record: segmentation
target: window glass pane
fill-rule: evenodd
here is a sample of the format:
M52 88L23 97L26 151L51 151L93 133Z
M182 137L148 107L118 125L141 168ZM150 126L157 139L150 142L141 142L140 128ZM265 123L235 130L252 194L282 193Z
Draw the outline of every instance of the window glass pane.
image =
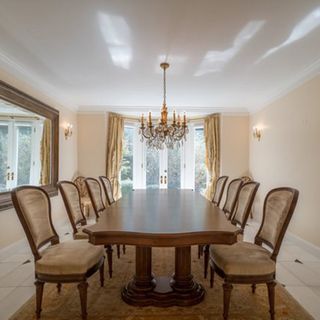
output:
M31 160L32 144L32 129L31 125L29 126L17 126L17 170L17 185L30 184Z
M125 126L124 129L123 151L123 155L121 169L121 190L123 194L132 191L133 187L133 143L134 131L134 127Z
M175 148L173 149L168 149L168 189L180 189L181 185L181 149L179 148Z
M205 164L205 149L204 132L203 128L196 128L194 133L194 137L195 159L195 190L202 193L205 191L207 180L207 172Z
M146 148L146 187L149 189L155 189L159 188L159 151L152 148Z
M8 158L8 126L6 125L0 125L0 190L1 192L6 190L7 172L7 168L8 162L7 164Z

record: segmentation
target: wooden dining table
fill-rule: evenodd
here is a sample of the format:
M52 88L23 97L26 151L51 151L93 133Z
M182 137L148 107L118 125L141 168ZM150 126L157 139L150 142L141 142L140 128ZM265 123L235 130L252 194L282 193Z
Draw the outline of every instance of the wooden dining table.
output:
M206 291L193 277L191 267L191 246L209 244L232 244L236 242L239 229L230 223L221 209L215 206L200 194L191 190L136 190L124 196L109 207L102 213L96 224L86 227L83 231L89 235L89 241L95 245L121 244L132 245L136 248L136 258L135 274L130 282L125 285L122 290L122 297L125 302L138 306L184 306L197 304L203 300ZM171 277L153 275L152 269L152 247L175 247L175 269Z

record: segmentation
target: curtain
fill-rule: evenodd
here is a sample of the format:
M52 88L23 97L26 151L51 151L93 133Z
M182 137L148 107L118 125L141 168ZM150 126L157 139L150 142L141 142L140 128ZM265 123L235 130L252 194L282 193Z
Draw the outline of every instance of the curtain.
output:
M123 118L119 115L114 113L109 113L108 122L107 150L106 161L106 176L110 179L112 187L114 200L118 200L121 196L121 191L119 177L121 168L122 156L122 145L124 130L124 122Z
M46 119L43 124L43 131L41 140L40 151L40 159L41 165L40 178L40 182L39 180L40 185L46 185L50 183L50 158L51 136L51 120L47 119Z
M204 132L206 152L206 158L205 156L206 165L210 178L209 183L205 192L206 198L211 201L214 194L216 181L220 173L220 114L214 114L205 118L204 125Z

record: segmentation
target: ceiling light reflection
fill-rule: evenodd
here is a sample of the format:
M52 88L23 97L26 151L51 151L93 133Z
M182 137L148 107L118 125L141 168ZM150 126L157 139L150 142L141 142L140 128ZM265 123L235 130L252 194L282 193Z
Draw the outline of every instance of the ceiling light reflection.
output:
M247 44L262 27L265 23L265 21L251 21L242 29L235 39L232 47L227 49L223 51L208 51L203 59L200 64L194 75L195 76L201 76L208 73L213 73L222 71L224 67L241 49L245 44Z
M102 33L104 39L108 46L108 50L111 58L115 66L120 67L124 69L129 69L132 58L131 38L131 34L130 29L123 17L109 15L104 13L98 13L99 26Z
M274 53L284 47L289 45L294 42L304 37L320 25L320 7L319 7L313 11L308 15L300 22L295 26L287 40L278 46L272 48L265 53L261 58L256 61L256 64Z

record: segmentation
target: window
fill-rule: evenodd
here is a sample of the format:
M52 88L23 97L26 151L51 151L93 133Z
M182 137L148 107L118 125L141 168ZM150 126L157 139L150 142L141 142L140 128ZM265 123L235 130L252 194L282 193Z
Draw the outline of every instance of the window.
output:
M203 127L195 127L194 130L194 146L195 164L194 168L195 172L195 182L194 180L195 191L202 193L205 191L207 184L207 171L205 163L205 148L204 131Z
M121 183L121 190L123 194L127 193L133 189L133 148L134 132L135 128L136 127L132 126L125 125L124 130L124 134L122 152L123 153L121 169L121 175L120 179Z
M4 192L21 185L29 185L27 184L39 185L40 179L40 146L43 124L41 120L30 121L0 120L0 192Z

